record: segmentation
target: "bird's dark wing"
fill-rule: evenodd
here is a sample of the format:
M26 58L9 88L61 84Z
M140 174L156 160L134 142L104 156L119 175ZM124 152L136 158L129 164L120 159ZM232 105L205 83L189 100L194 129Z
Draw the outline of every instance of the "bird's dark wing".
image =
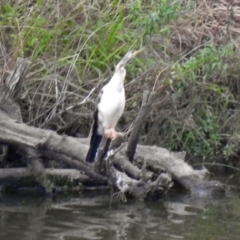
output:
M91 138L90 143L90 147L86 157L86 162L94 162L95 157L99 146L102 139L102 135L98 133L98 111L97 109L94 113L94 121L93 125Z

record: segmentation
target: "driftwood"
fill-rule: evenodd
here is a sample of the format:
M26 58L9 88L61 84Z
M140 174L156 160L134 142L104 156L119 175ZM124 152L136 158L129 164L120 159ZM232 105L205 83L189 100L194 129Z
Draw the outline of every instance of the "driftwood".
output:
M14 97L19 96L13 86L17 87L18 92L22 85L17 83L16 79L22 79L29 65L24 61L26 68L20 67L22 62L18 59L17 69L23 69L18 71L13 71L12 77L15 84L10 84L11 88L4 85L0 88L0 107L0 143L6 146L10 146L23 156L25 157L27 168L0 169L0 183L3 189L25 185L41 185L47 192L51 192L58 186L68 186L78 190L80 186L84 188L91 186L96 187L104 187L111 186L121 192L123 197L127 193L137 197L144 198L152 194L160 196L173 185L173 181L177 182L192 193L203 195L215 193L224 192L223 186L220 182L207 180L208 171L206 169L200 170L195 170L184 161L185 153L174 153L162 148L154 146L144 146L137 144L144 119L149 113L155 94L146 92L144 94L144 99L130 138L129 144L121 145L121 143L117 144L118 148L114 148L103 161L104 169L102 172L102 164L96 166L85 163L85 158L89 145L89 139L77 139L72 137L62 136L53 131L40 129L28 126L22 122L19 107ZM46 163L42 164L42 157L47 161L55 161L57 169L48 169ZM7 82L11 83L11 79ZM11 89L10 93L7 89Z
M71 137L61 136L52 131L33 128L22 123L17 123L13 121L0 120L0 142L13 145L22 145L34 148L39 149L39 154L46 157L49 153L50 158L55 157L48 152L57 153L54 160L64 162L66 165L74 167L83 172L93 180L91 181L106 183L108 182L106 177L94 172L91 168L86 165L84 161L88 148L87 139L75 139ZM138 145L135 158L137 163L142 164L143 161L146 161L146 168L152 169L154 173L158 174L162 172L168 173L167 180L168 184L162 188L170 185L169 181L169 177L171 177L192 192L197 193L199 189L203 193L205 188L207 194L211 193L215 191L223 191L223 187L221 183L217 182L213 182L206 179L208 172L207 170L195 170L184 161L184 155L173 153L165 149L153 146L144 146ZM113 163L124 169L130 176L134 176L134 179L139 180L143 177L142 172L140 169L130 163L125 157L126 147L123 147L114 157ZM131 166L128 172L128 166ZM152 177L150 173L148 177ZM147 176L146 181L149 180Z

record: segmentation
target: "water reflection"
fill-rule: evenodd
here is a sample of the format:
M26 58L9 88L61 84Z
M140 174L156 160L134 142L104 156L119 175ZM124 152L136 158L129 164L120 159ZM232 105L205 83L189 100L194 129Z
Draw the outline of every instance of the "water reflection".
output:
M36 196L26 197L16 195L8 196L1 196L0 201L0 239L6 239L10 240L14 239L62 239L66 240L93 239L112 239L116 240L133 239L141 240L160 239L239 239L239 227L240 207L238 197L232 194L223 199L216 200L210 199L195 199L185 193L170 194L163 200L151 202L144 202L131 200L126 203L119 202L115 199L112 200L109 193L99 193L98 197L87 194L79 194L79 196L58 196L51 199L44 199Z

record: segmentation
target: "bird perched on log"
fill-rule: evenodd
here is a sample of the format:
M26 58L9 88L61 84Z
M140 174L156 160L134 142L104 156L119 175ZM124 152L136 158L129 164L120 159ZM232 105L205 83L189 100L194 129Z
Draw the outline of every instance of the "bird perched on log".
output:
M135 56L144 49L139 50L135 51L132 50L127 53L115 67L115 71L112 77L109 82L102 89L99 94L97 101L97 107L94 113L94 121L92 129L92 133L90 143L90 147L86 157L86 162L94 162L98 148L102 139L103 133L106 138L110 140L108 146L111 140L115 139L119 134L115 129L116 125L124 110L125 106L125 95L124 82L126 74L126 70L125 67L128 62L135 57Z

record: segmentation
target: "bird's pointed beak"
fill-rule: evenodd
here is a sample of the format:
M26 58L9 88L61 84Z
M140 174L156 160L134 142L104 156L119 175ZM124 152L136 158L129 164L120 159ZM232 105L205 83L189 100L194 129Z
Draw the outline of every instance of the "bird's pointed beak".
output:
M140 48L142 49L137 50L134 52L134 56L135 56L144 50L144 48Z

